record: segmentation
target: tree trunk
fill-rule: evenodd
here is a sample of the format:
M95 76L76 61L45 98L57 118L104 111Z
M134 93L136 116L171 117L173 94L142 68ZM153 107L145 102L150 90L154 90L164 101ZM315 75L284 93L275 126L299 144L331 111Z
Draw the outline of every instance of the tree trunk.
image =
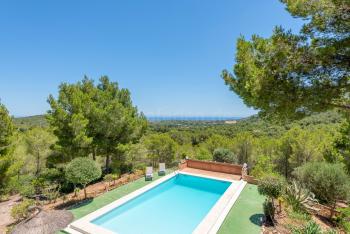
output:
M96 161L96 149L97 148L93 147L93 153L92 151L93 160Z
M329 219L332 219L333 216L336 208L336 201L334 201L333 205L331 207L331 211Z
M40 171L40 155L41 154L37 153L36 162L36 170L35 174L37 177Z
M86 185L84 185L84 194L85 200L87 198Z
M74 183L74 197L77 197L77 193L76 186Z
M110 171L110 157L109 153L107 153L106 158L105 166L106 170L106 173L109 173Z
M279 209L278 213L281 213L282 211L282 203L281 199L278 199L279 203Z

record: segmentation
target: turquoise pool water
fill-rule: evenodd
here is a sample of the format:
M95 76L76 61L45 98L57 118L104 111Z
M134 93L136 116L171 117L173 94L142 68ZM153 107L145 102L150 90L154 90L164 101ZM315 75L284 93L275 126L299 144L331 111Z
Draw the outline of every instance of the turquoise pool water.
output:
M113 232L121 234L188 234L192 232L231 184L230 182L221 181L181 174L177 175L146 192L92 221L93 224L98 225Z

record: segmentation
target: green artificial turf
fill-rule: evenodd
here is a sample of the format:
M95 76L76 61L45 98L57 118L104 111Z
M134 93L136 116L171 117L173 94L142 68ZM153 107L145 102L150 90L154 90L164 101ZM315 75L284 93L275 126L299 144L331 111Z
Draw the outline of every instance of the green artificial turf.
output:
M247 184L241 193L239 197L231 209L220 228L217 234L255 234L259 234L261 231L261 223L263 215L263 203L266 198L258 193L256 185Z

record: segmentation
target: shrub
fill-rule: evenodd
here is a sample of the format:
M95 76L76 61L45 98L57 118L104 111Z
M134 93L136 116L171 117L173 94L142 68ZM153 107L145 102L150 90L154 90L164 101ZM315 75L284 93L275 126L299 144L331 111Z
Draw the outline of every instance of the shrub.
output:
M33 176L29 175L22 175L18 177L16 176L11 177L7 185L6 190L5 192L13 194L16 193L20 193L22 196L27 197L33 197L34 194L35 196L35 190L34 186L32 182L34 178Z
M334 164L323 162L314 162L312 163L308 163L296 169L293 174L294 174L298 181L302 183L306 187L310 189L321 202L324 202L332 205L333 209L335 208L335 204L338 199L342 199L346 200L350 193L350 185L349 178L345 172L342 164Z
M56 201L56 200L59 196L60 185L59 184L51 183L53 184L49 184L45 186L43 190L43 195L49 200L50 204L52 200Z
M9 194L3 194L1 195L0 196L0 202L7 201L9 200L10 196Z
M237 163L238 161L237 156L231 151L227 149L223 148L218 148L214 150L213 155L213 160L218 162L233 163Z
M60 182L64 179L62 174L63 172L55 168L46 168L41 172L40 177L44 179L45 181L54 182Z
M340 208L337 210L341 213L336 217L336 222L341 226L343 227L346 232L346 233L350 233L350 207L346 207L348 208Z
M14 205L11 210L11 215L15 220L19 220L24 219L28 217L30 213L28 209L29 209L30 206L34 205L34 201L30 199L24 199L21 203Z
M195 154L196 152L195 158L198 160L212 160L212 155L206 148L200 147L198 147L197 146Z
M22 185L19 189L19 193L23 196L28 197L33 197L35 194L35 187L31 184L24 184L26 185Z
M306 225L300 228L297 228L292 230L292 234L322 234L322 231L320 227L313 221L309 221Z
M92 160L88 158L85 158L79 157L74 159L67 165L66 170L66 179L72 183L75 184L79 184L83 185L85 198L87 197L86 190L86 185L91 182L101 177L102 171L101 173L101 168Z
M296 228L292 229L292 234L335 234L338 233L334 230L322 231L321 227L316 223L313 221L309 221L306 225L300 228Z

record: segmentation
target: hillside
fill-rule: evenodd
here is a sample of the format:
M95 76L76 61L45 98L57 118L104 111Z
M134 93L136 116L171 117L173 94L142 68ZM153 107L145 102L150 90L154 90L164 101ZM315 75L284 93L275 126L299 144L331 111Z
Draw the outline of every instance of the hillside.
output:
M46 127L48 125L44 115L34 115L36 116L20 117L14 118L14 122L17 127L21 129L25 129L36 126Z
M257 116L252 116L237 120L235 124L229 123L225 120L174 120L150 121L150 130L158 132L167 132L172 129L183 130L197 130L208 131L229 136L234 136L237 132L248 131L256 135L263 135L272 136L279 135L286 130L288 130L293 125L298 125L302 128L312 127L313 126L335 124L342 122L343 118L340 114L334 111L326 112L315 114L300 120L281 125L264 120ZM33 116L14 118L14 121L17 127L21 129L26 129L35 126L47 127L47 122L44 115Z

